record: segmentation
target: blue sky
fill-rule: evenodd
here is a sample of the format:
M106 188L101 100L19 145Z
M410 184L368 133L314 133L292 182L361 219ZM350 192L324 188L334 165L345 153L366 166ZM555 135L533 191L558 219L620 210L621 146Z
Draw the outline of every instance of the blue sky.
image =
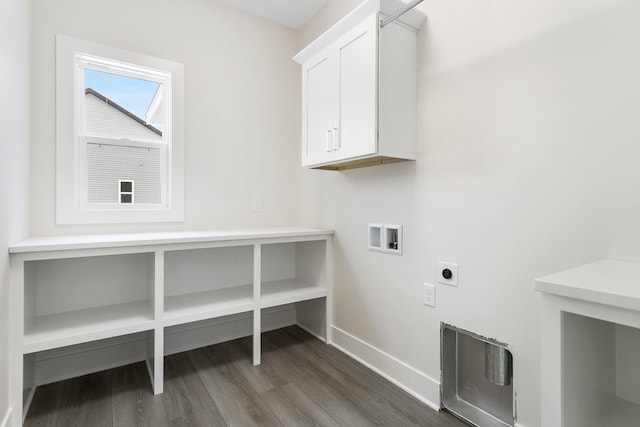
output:
M85 88L90 88L100 93L142 119L145 120L145 113L160 83L147 81L89 69L85 69Z

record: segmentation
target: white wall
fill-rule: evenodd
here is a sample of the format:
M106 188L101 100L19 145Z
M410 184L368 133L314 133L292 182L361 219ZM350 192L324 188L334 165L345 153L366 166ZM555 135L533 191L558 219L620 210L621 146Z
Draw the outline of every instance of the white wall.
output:
M31 189L31 232L35 235L98 232L118 232L175 229L230 228L297 223L296 180L299 162L300 102L300 79L298 67L291 59L296 50L296 36L294 31L228 7L219 0L116 0L112 1L84 0L32 0L31 149L32 180ZM55 226L55 37L57 33L184 63L185 69L185 219L184 224L109 226ZM251 213L252 196L262 196L262 213Z
M297 33L232 9L215 0L149 0L129 1L31 0L31 234L52 234L304 223L335 228L335 325L434 379L439 377L439 323L443 321L509 343L513 354L519 423L530 427L539 425L539 297L533 290L533 278L607 256L640 260L640 193L633 184L640 181L637 107L640 96L640 60L636 52L640 41L639 4L630 0L506 1L432 0L418 6L430 16L419 35L418 74L418 162L339 172L299 170L300 100L300 69L290 58L303 46L347 13L359 0L331 0L310 24ZM56 227L54 209L55 110L54 33L61 33L184 63L186 76L186 223L163 226ZM25 193L26 102L19 94L26 91L26 27L13 11L4 14L4 8L17 8L19 17L27 13L21 1L2 0L2 17L10 17L11 26L2 25L3 55L8 52L13 59L2 102L2 114L12 114L11 127L2 129L2 173L12 180L3 193L13 195L0 211L13 219L1 222L11 233L24 234L25 203L19 197ZM401 257L367 251L367 222L404 224L405 254ZM460 264L460 288L438 287L436 310L421 304L422 282L435 282L438 259ZM250 213L251 196L263 196L263 214ZM7 368L0 354L0 383ZM12 240L3 228L0 244ZM6 293L6 272L0 290Z
M513 353L518 422L527 426L540 426L539 296L533 290L533 278L605 257L640 260L640 173L639 114L640 86L639 25L640 3L629 0L506 1L432 0L418 6L429 16L418 37L418 161L342 172L300 171L303 216L307 223L336 228L334 325L435 379L439 378L439 323L446 322L508 343ZM367 222L403 224L405 244L403 257L367 251ZM436 283L438 260L459 263L460 288L437 286L436 310L421 305L422 282ZM352 2L333 0L300 33L299 48L336 21L353 6Z
M8 396L9 360L8 346L9 320L9 270L8 245L27 236L28 214L27 208L29 175L28 154L28 95L29 91L28 82L28 2L21 0L0 0L0 95L0 115L2 122L0 129L0 195L2 199L0 203L0 350L0 417L0 425L9 410Z

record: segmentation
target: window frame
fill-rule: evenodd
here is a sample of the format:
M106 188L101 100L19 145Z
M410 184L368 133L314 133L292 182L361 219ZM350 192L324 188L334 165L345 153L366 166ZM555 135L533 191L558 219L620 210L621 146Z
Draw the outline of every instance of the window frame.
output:
M92 132L87 129L86 116L82 113L86 111L85 71L89 70L132 78L140 79L160 84L170 107L172 83L170 74L166 72L131 64L127 64L82 53L74 53L75 66L76 128L78 144L77 150L78 160L75 165L77 172L77 204L81 210L89 210L158 209L167 204L167 187L171 178L169 171L171 170L170 154L171 148L171 121L166 119L166 128L160 140L111 134L100 132ZM88 170L83 159L87 159L87 150L90 143L115 146L157 149L160 153L160 203L153 204L128 203L124 205L119 201L112 203L90 203L88 199ZM167 116L172 112L167 108Z
M56 224L95 224L161 222L184 222L184 68L182 64L62 35L56 35ZM161 142L134 139L123 142L104 134L88 134L84 129L83 110L84 100L84 68L108 71L110 64L117 64L114 73L124 75L123 70L129 70L132 75L142 72L144 76L156 74L161 81L169 82L164 95L168 106L168 120ZM130 146L151 144L161 148L161 160L166 176L161 179L161 203L157 204L105 204L87 203L86 146L88 141ZM167 144L163 148L159 144Z

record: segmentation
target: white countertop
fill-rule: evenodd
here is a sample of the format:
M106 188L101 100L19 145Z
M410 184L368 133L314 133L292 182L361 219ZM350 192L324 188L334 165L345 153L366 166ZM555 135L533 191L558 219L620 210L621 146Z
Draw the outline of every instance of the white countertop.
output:
M640 263L635 262L605 259L599 261L539 278L535 280L535 289L540 292L632 310L640 312Z
M9 247L9 253L26 253L50 251L101 248L126 247L150 245L206 242L271 238L334 235L334 230L304 227L278 227L276 228L255 228L232 230L179 231L173 232L139 233L92 235L71 235L59 236L31 237L21 241Z

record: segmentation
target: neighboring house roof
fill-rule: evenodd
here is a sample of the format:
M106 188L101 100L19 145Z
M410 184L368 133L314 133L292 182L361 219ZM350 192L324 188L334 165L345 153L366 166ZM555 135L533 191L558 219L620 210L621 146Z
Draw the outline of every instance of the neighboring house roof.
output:
M100 93L91 88L85 88L85 95L89 94L94 96L103 102L135 121L142 126L153 132L159 136L162 136L162 131L153 126L148 124L142 119L108 98Z

